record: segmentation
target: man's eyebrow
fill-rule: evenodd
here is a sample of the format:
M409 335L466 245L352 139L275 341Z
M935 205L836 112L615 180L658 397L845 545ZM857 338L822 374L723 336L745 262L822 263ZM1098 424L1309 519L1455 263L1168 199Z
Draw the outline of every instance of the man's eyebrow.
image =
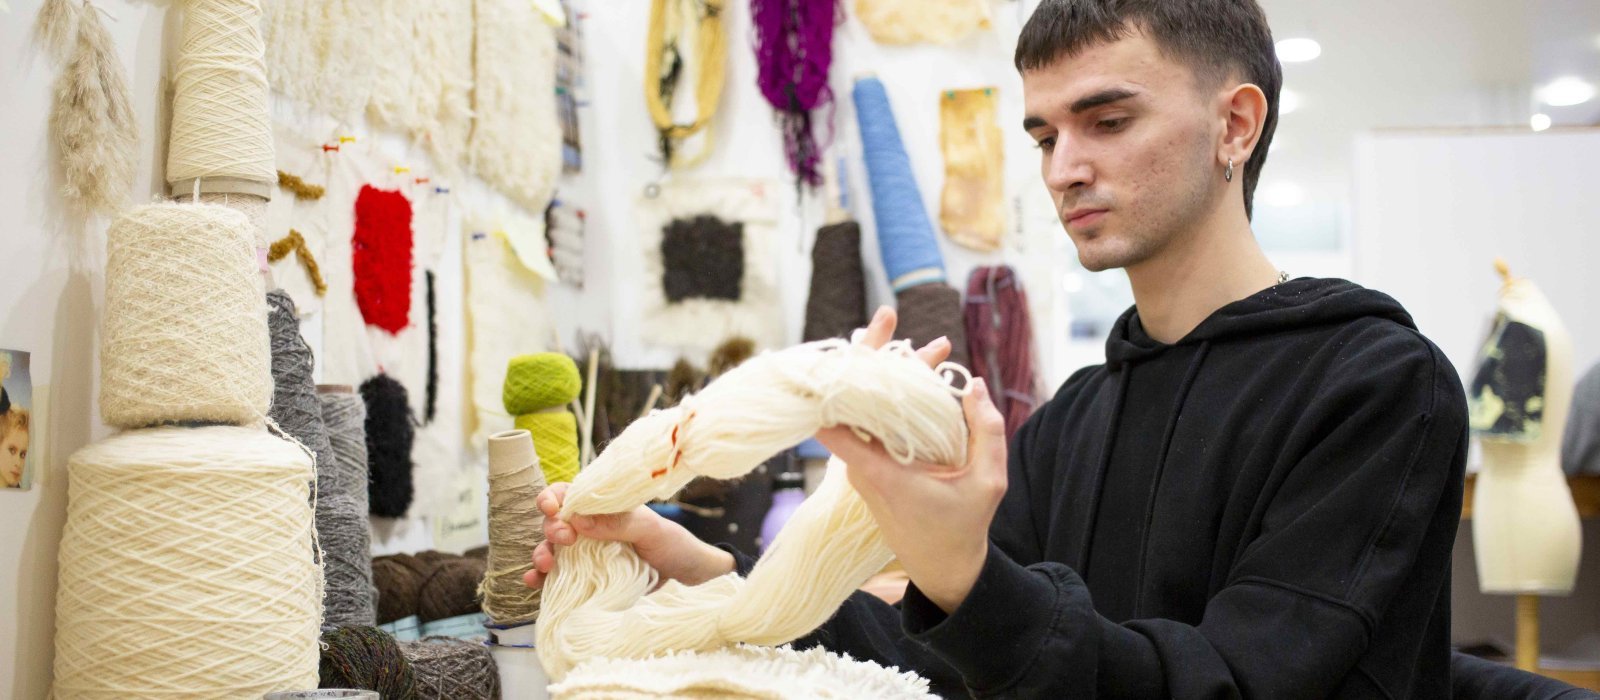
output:
M1032 131L1033 129L1047 125L1046 119L1036 116L1027 116L1023 122L1023 129L1026 131Z
M1074 101L1069 108L1073 114L1078 114L1091 109L1138 96L1139 92L1126 88L1109 88Z

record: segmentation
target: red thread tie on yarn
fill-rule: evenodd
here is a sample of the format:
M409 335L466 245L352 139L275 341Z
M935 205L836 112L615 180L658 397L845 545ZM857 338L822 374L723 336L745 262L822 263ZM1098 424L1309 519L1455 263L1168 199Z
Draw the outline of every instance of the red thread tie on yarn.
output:
M380 190L367 185L362 187L355 203L355 229L352 239L354 291L358 306L366 323L396 335L409 324L413 244L411 203L398 191Z

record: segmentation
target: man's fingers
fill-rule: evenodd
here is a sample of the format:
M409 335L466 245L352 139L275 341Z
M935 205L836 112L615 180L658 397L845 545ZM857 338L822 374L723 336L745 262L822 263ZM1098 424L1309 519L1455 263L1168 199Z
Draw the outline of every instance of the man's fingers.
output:
M974 377L971 391L963 398L963 407L969 430L969 462L987 461L996 474L992 475L1000 480L1000 487L1003 491L1006 472L1006 437L1004 419L994 404L985 380Z
M569 545L575 543L576 535L571 524L552 517L545 520L544 527L545 538L549 542L561 545Z
M896 312L891 307L882 306L877 309L860 341L869 348L876 349L883 347L893 336L897 321Z
M558 514L570 484L562 482L550 485L542 491L537 499L537 504L543 514L548 518L553 518Z
M947 337L941 336L916 351L918 356L922 360L930 367L935 367L948 358L952 351L952 345Z
M533 553L532 561L536 571L547 573L553 568L555 561L553 547L548 541L537 546Z
M626 513L593 516L583 515L574 516L570 523L578 535L596 539L629 542L636 542L647 534L654 524L650 518L652 514L647 507L642 507Z

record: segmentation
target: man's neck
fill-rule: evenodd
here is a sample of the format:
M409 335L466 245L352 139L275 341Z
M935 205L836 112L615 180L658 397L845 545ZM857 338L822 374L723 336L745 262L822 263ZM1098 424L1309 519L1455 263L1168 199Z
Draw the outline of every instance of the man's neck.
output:
M1158 342L1173 343L1182 338L1218 309L1230 303L1250 296L1277 283L1278 272L1259 247L1241 207L1219 207L1210 220L1172 241L1153 258L1127 268L1140 320L1146 333Z

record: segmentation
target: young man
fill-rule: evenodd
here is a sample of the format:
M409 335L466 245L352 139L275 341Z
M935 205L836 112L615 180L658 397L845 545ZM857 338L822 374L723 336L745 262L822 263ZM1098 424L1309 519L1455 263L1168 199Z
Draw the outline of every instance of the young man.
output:
M1021 33L1015 60L1024 80L1025 128L1039 145L1042 174L1085 269L1125 268L1137 299L1107 340L1107 364L1079 370L1005 445L1000 421L981 382L965 403L973 440L966 466L902 465L843 428L823 431L822 440L850 465L850 474L912 582L898 611L859 593L807 642L919 671L942 693L1016 697L1389 697L1449 697L1449 560L1458 521L1467 441L1464 393L1453 368L1392 298L1340 280L1284 279L1259 250L1249 226L1250 202L1273 133L1281 74L1266 20L1254 0L1044 0ZM630 540L665 575L695 582L736 566L728 552L693 543L643 509L627 515L546 522L550 541L566 545L577 534ZM867 341L882 344L892 332L893 314L879 312ZM551 562L548 546L535 554L537 586ZM542 500L548 514L564 492L557 486ZM923 355L936 362L949 348L936 342Z

